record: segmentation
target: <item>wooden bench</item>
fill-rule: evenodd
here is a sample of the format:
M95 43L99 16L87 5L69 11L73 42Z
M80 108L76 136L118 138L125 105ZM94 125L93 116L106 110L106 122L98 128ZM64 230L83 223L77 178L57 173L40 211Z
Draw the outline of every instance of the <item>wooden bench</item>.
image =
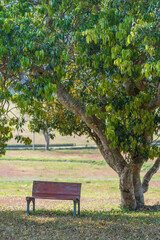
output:
M76 206L78 203L78 215L80 215L80 197L81 187L81 183L76 183L58 182L38 181L33 181L32 196L30 197L26 197L27 205L27 215L29 214L29 210L30 202L34 203L33 204L33 211L35 211L35 198L40 199L50 199L57 200L55 199L62 200L73 200L74 204L73 216L76 216Z

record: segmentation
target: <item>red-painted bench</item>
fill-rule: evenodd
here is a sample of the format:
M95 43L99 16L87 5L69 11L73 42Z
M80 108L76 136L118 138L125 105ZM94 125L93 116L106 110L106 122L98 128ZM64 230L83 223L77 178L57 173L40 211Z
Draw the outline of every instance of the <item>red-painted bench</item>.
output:
M35 211L35 198L40 199L50 199L57 200L55 199L62 200L73 200L74 204L74 207L73 216L76 216L76 206L78 203L78 216L80 213L80 197L81 187L81 183L76 183L58 182L38 181L33 181L32 196L30 197L26 197L27 205L27 215L29 214L29 210L30 202L34 203L33 204L33 211Z

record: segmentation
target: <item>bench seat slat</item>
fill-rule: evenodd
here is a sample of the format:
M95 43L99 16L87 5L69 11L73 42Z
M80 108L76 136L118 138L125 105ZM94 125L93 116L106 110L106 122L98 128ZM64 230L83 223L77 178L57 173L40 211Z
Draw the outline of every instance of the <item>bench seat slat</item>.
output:
M63 194L69 195L67 194L74 195L79 195L78 191L73 190L71 189L68 191L64 189L64 191L62 190L59 191L58 189L55 189L51 191L51 189L49 188L45 189L39 188L37 190L32 193L35 195L39 193L46 194L54 194L52 195L57 194L57 195L60 194L58 195Z

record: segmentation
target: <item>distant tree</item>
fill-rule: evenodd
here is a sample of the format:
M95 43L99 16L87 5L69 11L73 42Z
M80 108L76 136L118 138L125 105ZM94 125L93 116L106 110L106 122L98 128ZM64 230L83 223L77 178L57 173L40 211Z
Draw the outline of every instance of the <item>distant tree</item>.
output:
M126 208L135 209L144 206L144 198L143 194L147 191L150 179L160 166L160 154L159 147L152 144L154 135L158 135L160 119L160 61L159 2L155 0L130 1L114 0L107 1L101 0L89 0L33 1L26 1L22 0L17 2L5 1L0 5L0 31L1 35L0 44L1 67L7 70L15 81L14 86L16 91L22 91L17 98L19 105L27 106L32 104L33 94L36 99L44 97L53 102L55 97L64 106L75 114L87 125L88 133L96 143L109 166L117 173L120 179L121 205ZM150 159L156 159L154 165L147 173L141 184L140 172L143 164ZM25 83L21 80L25 71L27 79Z
M70 111L66 109L60 104L56 101L52 102L41 102L37 101L36 105L35 102L35 98L34 100L34 106L32 105L29 106L28 113L31 118L30 122L29 123L29 128L31 132L43 133L46 143L46 150L49 150L50 139L54 139L56 130L58 132L62 135L79 135L77 136L85 135L89 137L88 134L87 127L75 114Z

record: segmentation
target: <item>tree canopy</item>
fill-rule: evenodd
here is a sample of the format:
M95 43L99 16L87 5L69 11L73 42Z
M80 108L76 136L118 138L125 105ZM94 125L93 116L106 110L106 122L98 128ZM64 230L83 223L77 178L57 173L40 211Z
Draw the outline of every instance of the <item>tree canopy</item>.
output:
M153 173L157 171L160 163L159 147L152 143L155 135L159 135L160 113L160 23L160 3L156 0L148 1L96 0L65 0L51 1L47 0L11 1L2 1L0 7L0 60L1 77L10 80L12 86L18 94L14 97L20 106L25 107L33 104L33 100L46 98L49 102L53 102L55 97L65 107L69 109L81 119L87 125L88 133L96 143L106 161L112 169L116 171L120 177L120 186L122 197L122 205L134 209L144 204L143 194ZM145 177L142 185L139 175L140 170L144 162L151 158L153 159L157 157L154 167Z

